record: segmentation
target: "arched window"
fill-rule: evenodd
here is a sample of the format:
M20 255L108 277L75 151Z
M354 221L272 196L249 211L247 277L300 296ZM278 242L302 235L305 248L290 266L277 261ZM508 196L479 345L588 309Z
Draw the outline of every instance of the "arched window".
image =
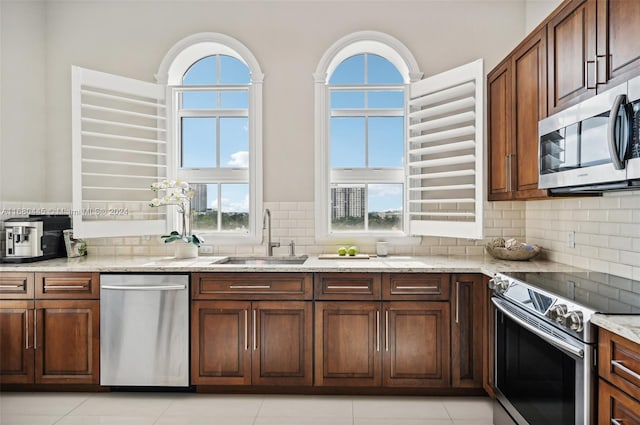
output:
M315 73L316 233L317 238L359 238L368 236L382 238L426 235L481 239L483 218L483 68L482 59L422 80L415 60L407 48L395 38L379 32L366 31L351 34L339 40L323 56Z
M323 57L316 73L316 154L321 160L317 175L316 191L318 208L317 229L319 235L378 234L389 236L405 234L405 145L407 88L411 80L420 76L415 61L406 48L390 36L375 32L366 32L349 35L336 43Z
M262 73L253 55L240 42L222 34L204 33L189 37L172 48L161 65L158 79L166 79L171 101L172 118L170 122L175 142L173 160L177 178L189 182L196 193L192 202L194 232L201 234L213 233L216 244L227 237L234 240L245 238L255 241L258 237L259 220L262 201L261 168L261 123Z

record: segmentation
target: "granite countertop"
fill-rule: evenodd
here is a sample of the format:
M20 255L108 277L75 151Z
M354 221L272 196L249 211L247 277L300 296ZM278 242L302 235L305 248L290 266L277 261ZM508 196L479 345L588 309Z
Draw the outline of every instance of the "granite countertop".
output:
M640 315L615 315L595 314L592 318L592 322L593 324L626 338L635 343L640 345Z
M487 256L403 256L373 257L369 259L321 259L312 255L302 264L218 264L228 257L218 256L201 256L191 259L177 259L173 257L118 256L106 257L88 256L76 258L62 258L30 263L13 264L9 263L0 264L0 272L146 272L150 273L191 272L361 272L424 273L481 273L490 277L497 272L530 272L581 271L574 267L546 260L514 261L497 260ZM596 314L593 319L593 323L640 344L640 315L610 315Z
M545 260L523 261L511 261L497 260L487 256L403 256L373 257L369 259L323 259L311 256L302 264L218 264L227 257L202 256L191 259L176 259L172 257L152 257L130 256L97 257L89 256L76 258L62 258L30 263L12 264L8 263L0 264L0 272L158 272L312 272L406 272L410 273L421 272L446 273L481 273L490 276L499 271L566 271L577 270L573 267Z

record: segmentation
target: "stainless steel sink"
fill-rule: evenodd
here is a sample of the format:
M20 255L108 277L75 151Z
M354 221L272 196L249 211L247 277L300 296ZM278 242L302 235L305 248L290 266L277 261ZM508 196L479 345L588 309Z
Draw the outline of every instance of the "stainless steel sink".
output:
M304 263L308 259L308 255L303 255L299 256L250 256L226 257L211 264L248 265L299 265Z

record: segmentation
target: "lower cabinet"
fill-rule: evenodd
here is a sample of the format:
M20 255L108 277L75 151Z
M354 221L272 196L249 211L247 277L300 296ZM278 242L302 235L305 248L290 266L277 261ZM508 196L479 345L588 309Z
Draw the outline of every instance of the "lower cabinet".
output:
M640 402L608 383L604 379L599 379L599 399L598 403L599 407L598 424L631 425L640 425Z
M621 336L600 327L598 334L598 369L599 378L598 424L626 425L640 425L640 345Z
M449 383L450 342L449 337L449 304L445 302L377 302L316 302L315 325L316 329L315 368L316 385L329 386L356 386L447 387Z
M483 280L482 275L474 274L454 274L451 279L453 288L451 329L452 351L452 386L458 388L481 388L483 384L483 327L484 305L485 305Z
M0 273L0 352L0 384L99 384L100 325L99 278L97 273L13 273Z
M312 385L312 302L305 301L193 301L192 306L192 383L198 385Z
M330 386L337 387L350 386L420 388L449 388L451 384L452 368L451 359L451 283L449 274L375 273L319 273L314 276L316 297L315 306L315 384L319 386Z
M99 384L99 300L41 300L37 301L3 301L0 311L0 382L5 383Z

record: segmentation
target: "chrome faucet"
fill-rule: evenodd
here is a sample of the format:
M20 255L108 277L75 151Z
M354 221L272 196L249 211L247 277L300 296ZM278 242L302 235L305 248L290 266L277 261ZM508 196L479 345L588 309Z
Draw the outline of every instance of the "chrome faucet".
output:
M280 247L280 242L272 242L271 233L271 214L269 209L265 209L263 219L263 230L268 228L267 251L267 256L273 256L273 247Z

